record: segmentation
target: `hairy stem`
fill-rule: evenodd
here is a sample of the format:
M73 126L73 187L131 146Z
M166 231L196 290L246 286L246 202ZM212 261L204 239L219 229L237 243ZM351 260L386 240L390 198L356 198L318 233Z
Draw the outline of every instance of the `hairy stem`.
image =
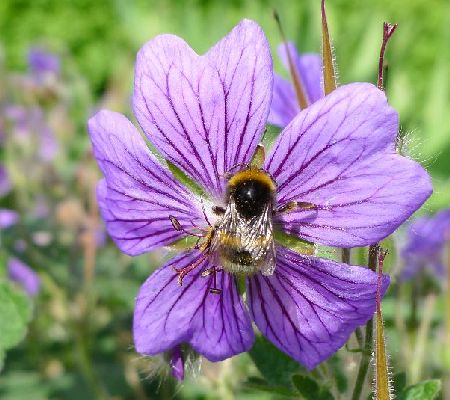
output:
M366 380L366 378L370 362L372 352L373 340L373 318L367 322L365 330L365 337L363 350L359 366L355 384L352 396L352 400L356 400L360 399ZM377 244L369 246L369 251L368 264L370 269L375 272L376 270L378 258L378 252L379 248Z

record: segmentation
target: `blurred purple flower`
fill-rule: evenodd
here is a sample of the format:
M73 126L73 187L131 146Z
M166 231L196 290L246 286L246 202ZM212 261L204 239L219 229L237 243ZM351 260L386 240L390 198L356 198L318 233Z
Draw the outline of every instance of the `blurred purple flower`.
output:
M10 279L15 282L19 284L30 296L34 296L38 294L40 286L40 279L37 273L17 258L12 257L8 261L8 274Z
M59 144L53 131L47 124L44 120L40 128L39 137L40 140L38 154L41 160L48 162L54 160L59 150Z
M16 224L18 221L19 217L17 212L9 209L0 209L0 229L5 229Z
M297 51L293 43L289 42L278 46L278 52L279 56L284 66L288 72L290 71L287 51L289 51L297 77L301 83L308 104L312 104L324 96L322 81L322 61L320 55L316 54L304 54L300 55ZM287 126L296 115L301 111L293 84L289 81L274 73L273 92L273 96L268 121L269 123L283 128Z
M49 217L50 213L50 206L48 200L42 194L38 194L35 199L34 206L30 214L34 217L32 218L40 219L44 219Z
M439 212L432 217L424 216L417 219L409 225L407 236L408 240L401 253L405 265L400 275L400 280L405 281L413 278L422 271L428 269L432 274L438 278L442 278L446 273L443 261L443 255L446 244L450 241L450 210L448 209Z
M252 21L244 20L203 56L199 56L181 39L172 35L159 35L139 50L135 69L134 112L147 137L163 156L203 187L208 197L201 199L175 179L169 169L159 163L131 122L124 115L104 110L90 119L88 126L96 158L105 178L99 182L97 192L100 208L109 234L121 250L130 255L142 254L181 239L190 231L220 223L223 217L215 216L210 206L228 207L225 191L227 172L248 165L262 136L271 103L273 71L268 43L260 27ZM346 342L353 331L372 317L375 309L377 275L368 269L297 253L276 243L276 269L272 275L257 273L246 276L248 312L239 294L234 275L218 267L215 274L207 273L219 265L217 252L193 248L181 253L151 275L139 290L134 317L134 340L137 352L149 355L170 351L184 342L211 361L219 361L248 350L254 342L252 319L263 334L279 348L310 369L330 356ZM387 103L384 93L371 84L355 83L343 86L299 113L278 138L261 169L276 183L276 210L293 202L314 204L313 208L299 207L288 213L267 214L276 229L320 244L339 247L363 246L374 243L390 234L423 203L432 191L429 176L418 163L396 154L395 141L398 131L398 115ZM180 288L179 269L196 266L184 277ZM383 294L389 283L388 275L383 277ZM174 230L174 217L182 228ZM210 293L211 288L220 291L220 295Z
M59 150L59 143L53 131L48 124L44 112L38 107L27 108L21 105L9 104L4 109L4 115L6 119L6 131L10 133L13 138L17 138L19 143L26 145L34 144L37 146L36 153L39 159L45 162L50 162L55 158Z
M47 74L51 74L58 75L60 71L60 61L59 57L54 54L44 50L38 47L34 47L29 50L28 55L28 61L30 72L36 76L39 76Z
M9 193L11 191L12 187L7 170L4 166L0 164L0 197L2 197Z

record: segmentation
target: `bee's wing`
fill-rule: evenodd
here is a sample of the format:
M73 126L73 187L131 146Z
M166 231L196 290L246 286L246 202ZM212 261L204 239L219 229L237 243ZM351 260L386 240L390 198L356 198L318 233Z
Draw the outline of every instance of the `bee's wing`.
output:
M214 243L215 250L221 246L226 246L232 243L237 249L246 251L250 253L252 257L259 266L260 271L265 275L271 275L275 268L275 248L273 238L272 205L268 203L261 214L249 220L244 219L237 211L234 202L231 200L227 206L223 219L217 228L216 243ZM226 242L223 238L227 238Z
M276 252L275 245L273 239L272 239L269 251L267 252L266 257L261 267L261 273L264 275L273 275L276 265Z
M263 254L263 259L260 268L261 273L264 275L272 275L275 269L276 257L275 242L274 244L273 233L272 206L269 202L264 209L263 213L259 216L251 220L248 226L249 236L253 236L254 243L260 243L260 250Z

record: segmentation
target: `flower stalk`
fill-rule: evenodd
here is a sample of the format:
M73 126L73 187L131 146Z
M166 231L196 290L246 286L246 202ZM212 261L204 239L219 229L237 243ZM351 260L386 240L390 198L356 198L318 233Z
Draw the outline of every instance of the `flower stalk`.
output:
M322 0L321 3L322 27L322 51L323 67L324 91L325 95L330 93L337 88L335 69L334 61L330 37L328 27L325 6L325 0Z
M276 22L282 39L283 41L287 57L289 69L297 100L300 109L305 109L308 105L308 100L306 96L305 91L293 59L293 57L289 49L288 42L283 29L281 23L278 12L274 9L273 14Z
M384 57L387 44L389 40L397 28L399 24L391 24L384 21L383 28L383 36L382 45L380 51L379 63L378 70L378 75L377 86L380 90L384 90L385 86L384 85L385 73Z
M368 370L372 352L373 338L373 319L371 319L366 323L364 345L362 355L354 388L351 400L356 400L360 399L365 382ZM368 262L368 266L372 271L376 271L378 260L378 256L379 248L378 244L369 246Z
M384 331L384 324L381 309L381 288L383 268L384 259L388 251L380 251L378 259L378 272L377 295L376 325L375 346L375 392L377 400L390 400L392 397L391 392L391 388L389 380L389 368L386 353L386 349Z

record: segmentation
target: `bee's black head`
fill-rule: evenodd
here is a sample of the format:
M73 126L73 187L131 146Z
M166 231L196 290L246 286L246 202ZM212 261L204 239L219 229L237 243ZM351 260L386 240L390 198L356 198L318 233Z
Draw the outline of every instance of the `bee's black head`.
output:
M272 196L271 188L266 183L259 180L242 180L230 189L230 198L234 200L237 212L243 217L247 219L260 215L271 200Z

